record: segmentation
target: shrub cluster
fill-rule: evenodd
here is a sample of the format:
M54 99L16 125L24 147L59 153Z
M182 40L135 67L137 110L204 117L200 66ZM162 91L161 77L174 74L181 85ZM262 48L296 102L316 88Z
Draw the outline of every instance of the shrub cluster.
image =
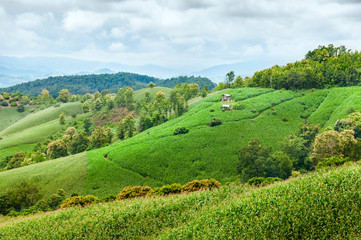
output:
M278 181L282 181L283 179L276 177L266 177L268 178L262 177L254 177L250 179L246 182L250 185L259 186L263 186L271 184Z
M318 169L329 166L338 166L350 161L349 157L343 158L335 156L328 158L324 158L323 161L318 162L318 165L315 167Z
M183 134L185 134L189 132L189 128L182 126L181 127L177 127L173 132L174 135Z
M209 179L205 179L201 180L195 180L184 185L183 187L183 191L186 192L192 192L200 190L204 190L209 189L218 188L222 185L219 182L213 179L207 180Z
M92 195L88 195L86 196L75 196L64 200L60 207L63 208L77 206L82 206L82 207L95 203L99 202L99 201L98 197Z
M152 194L154 191L151 187L145 186L133 186L135 187L127 186L129 187L125 187L117 196L116 199L119 200L128 199L130 198L141 197Z
M210 127L217 126L217 125L221 125L222 124L222 120L218 118L212 118L208 124Z

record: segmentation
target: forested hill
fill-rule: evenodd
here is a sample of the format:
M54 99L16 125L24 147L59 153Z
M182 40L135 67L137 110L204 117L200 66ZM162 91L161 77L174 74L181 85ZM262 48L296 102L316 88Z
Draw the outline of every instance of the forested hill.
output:
M289 63L285 66L281 67L277 65L270 68L255 73L252 78L248 79L247 86L254 87L267 87L279 89L283 88L288 89L303 89L316 88L354 86L361 85L361 52L348 50L343 46L335 47L331 44L327 46L319 46L318 48L308 52L303 60L293 63Z
M211 90L215 87L215 84L207 78L189 76L191 77L183 76L164 80L144 75L135 74L135 73L120 72L115 74L103 74L81 75L63 76L51 77L44 79L28 82L5 88L0 89L0 92L14 93L18 91L31 96L36 96L40 94L43 89L47 89L53 97L57 97L60 90L63 89L68 89L71 94L78 94L82 95L88 93L100 92L105 89L109 89L111 93L116 93L119 89L128 86L136 90L142 89L147 87L148 83L152 82L159 86L174 88L179 83L196 83L201 88L207 84Z

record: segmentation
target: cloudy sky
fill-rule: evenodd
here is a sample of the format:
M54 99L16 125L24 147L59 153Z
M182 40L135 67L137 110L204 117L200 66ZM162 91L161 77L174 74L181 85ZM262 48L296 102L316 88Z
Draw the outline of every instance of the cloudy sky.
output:
M82 59L109 61L132 65L153 64L169 67L179 66L191 69L200 69L214 65L245 61L270 60L277 64L301 59L309 49L313 49L322 44L344 45L348 48L361 50L361 0L305 0L301 1L281 0L268 1L262 0L108 0L0 0L0 55L21 57L28 56L64 56Z

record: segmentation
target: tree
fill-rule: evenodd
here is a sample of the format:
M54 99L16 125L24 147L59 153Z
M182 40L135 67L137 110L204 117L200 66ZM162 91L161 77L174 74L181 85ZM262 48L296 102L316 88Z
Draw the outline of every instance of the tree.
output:
M293 168L293 165L291 160L285 153L281 152L277 152L273 155L273 159L274 157L276 163L278 163L279 173L280 174L274 177L281 177L282 179L286 179L291 176Z
M109 143L109 137L107 132L105 128L103 127L96 127L92 133L90 139L93 147L95 148L99 148L105 146Z
M148 87L153 88L155 87L155 84L152 82L151 81L148 85Z
M65 123L65 118L66 116L64 112L62 112L59 116L59 123L62 125L66 124Z
M155 103L154 103L157 108L159 113L161 114L162 112L162 105L164 100L166 99L165 94L164 92L160 91L159 91L155 94L154 99L155 97Z
M253 177L265 177L265 165L266 161L270 156L271 148L263 148L258 139L252 139L248 144L248 145L244 147L239 150L239 163L237 169L238 173L242 176L245 181Z
M84 118L83 125L84 129L87 135L90 135L91 131L91 128L93 124L93 122L90 118L86 118L85 120Z
M50 99L50 95L48 90L44 89L43 89L41 93L41 99L43 103L44 101L44 103L49 101ZM60 92L59 95L60 97Z
M82 106L82 109L84 113L86 113L90 111L90 104L88 102L84 102Z
M68 90L69 89L62 89L59 93L58 99L60 99L58 100L65 103L68 102L70 98L70 94Z
M69 136L69 140L72 141L78 134L75 128L74 127L70 127L65 131L65 135L68 136Z
M244 86L243 80L241 76L237 76L234 83L234 88L240 88Z
M77 134L72 140L69 145L69 152L72 154L74 154L82 152L86 150L90 144L90 139L89 141L87 134L84 132L80 132L82 133Z
M20 105L17 107L17 111L20 112L24 112L25 110L24 105Z
M234 71L230 71L230 72L226 74L226 83L225 87L228 88L230 88L231 84L233 83L234 79L235 76Z
M134 91L132 88L128 87L127 88L125 92L125 97L126 105L129 110L133 110L134 109L133 105L134 101L133 95Z
M124 124L124 120L123 118L120 122L120 123L117 128L117 133L116 133L118 138L121 140L123 140L125 137L125 129Z
M124 128L128 138L131 138L134 134L136 130L135 125L135 120L133 116L131 115L129 115L125 118L124 123Z
M280 145L280 149L291 158L293 165L297 171L298 170L304 168L304 169L308 169L311 167L306 164L306 159L310 151L307 140L303 138L292 135L286 137L278 144Z
M144 99L145 103L150 103L151 102L151 98L150 93L151 92L147 91L146 90Z
M63 157L68 155L67 147L63 140L59 139L49 143L48 146L47 154L51 160L52 159Z
M22 162L23 162L26 156L27 155L23 152L18 152L14 154L10 160L7 165L7 169L11 169L20 167Z
M115 99L115 104L119 107L124 107L126 106L125 93L125 89L121 88L120 88L117 93Z
M16 210L20 210L26 208L27 208L35 204L41 197L40 192L38 187L35 183L28 181L22 181L17 185L6 192L6 197L11 206L15 208Z
M208 95L208 92L203 88L201 92L201 97L204 98Z
M103 105L102 100L99 98L97 98L94 102L94 110L99 111L100 111Z

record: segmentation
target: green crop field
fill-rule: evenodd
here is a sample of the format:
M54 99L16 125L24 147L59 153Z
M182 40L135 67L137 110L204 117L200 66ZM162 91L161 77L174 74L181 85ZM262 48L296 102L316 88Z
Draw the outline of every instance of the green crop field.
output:
M238 151L252 139L258 138L263 146L272 147L275 152L279 149L278 142L288 135L296 132L299 125L307 120L313 123L320 123L324 127L333 125L337 119L346 117L349 111L361 109L360 101L357 96L361 91L361 87L350 87L298 92L267 89L245 88L226 90L211 94L206 98L197 100L189 107L189 111L182 116L140 133L129 139L121 141L107 147L86 152L87 163L85 180L78 191L83 194L93 194L101 197L119 192L121 188L127 185L148 185L154 187L172 183L184 184L195 179L214 178L223 183L234 181L237 177ZM230 105L242 105L242 110L221 111L222 104L220 100L223 93L230 93L233 99ZM184 135L173 135L173 130L181 125L189 128L190 132ZM21 168L16 170L23 176L31 177L37 170L38 163L25 172L21 172ZM22 133L29 139L33 134L41 132L39 127L25 129ZM213 117L222 119L222 125L209 128L208 123ZM9 136L0 141L0 147L7 142L8 146L15 143ZM48 166L54 174L63 175L62 169L53 169L52 160ZM59 181L59 185L52 185L52 193L63 186ZM3 149L13 154L17 147ZM15 177L8 180L9 185L17 183ZM51 121L38 126L51 125ZM23 122L26 118L17 122ZM106 154L109 160L105 159Z
M77 114L82 113L82 103L78 102L68 103L62 104L58 107L50 107L40 111L30 114L13 124L7 127L7 128L0 132L0 136L5 136L22 131L26 129L32 128L35 126L40 125L59 118L59 116L63 111L68 117L73 113ZM4 109L0 109L0 114L2 110Z
M0 125L0 132L11 125L12 125L29 114L29 109L34 108L31 106L25 106L25 111L21 113L17 112L17 108L15 107L0 108L0 120L1 118ZM0 135L1 137L1 133Z
M68 196L69 195L75 192L80 193L85 185L88 169L88 164L85 153L81 153L79 154L57 159L23 167L5 171L0 173L0 193L4 193L9 188L24 180L30 180L40 187L41 193L46 196L56 192L56 190L61 188L65 190Z
M150 97L153 99L156 93L160 91L164 93L165 93L166 97L168 97L171 90L172 90L171 88L163 87L156 87L152 88L145 88L138 90L134 92L134 100L137 101L143 101L145 96L145 92L149 91L148 92L150 93Z
M132 200L95 204L84 208L78 207L65 209L33 216L12 218L6 217L0 219L0 238L9 239L73 239L77 238L92 239L358 239L361 233L361 197L360 193L361 183L361 168L358 163L333 169L327 169L262 188L252 188L244 185L223 187L217 190L210 190L188 194L176 195L164 197L141 198Z

